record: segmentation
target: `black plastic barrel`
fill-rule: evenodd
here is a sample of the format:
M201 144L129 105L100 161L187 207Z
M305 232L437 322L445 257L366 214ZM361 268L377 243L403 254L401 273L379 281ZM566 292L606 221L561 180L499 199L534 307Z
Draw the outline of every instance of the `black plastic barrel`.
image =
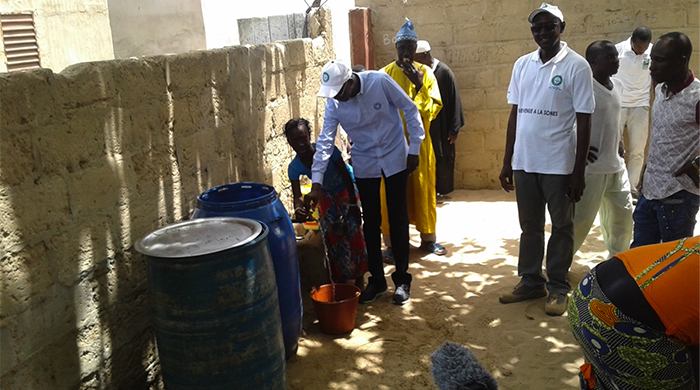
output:
M166 226L144 237L135 244L135 248L145 256L147 263L150 301L163 381L167 390L286 389L284 348L274 270L267 243L269 228L255 220L228 217L192 220Z
M196 209L192 218L203 218L223 216L249 218L261 221L269 227L268 243L272 257L276 277L285 351L285 355L287 359L294 355L297 349L302 327L302 306L298 258L295 234L291 220L286 210L279 199L277 193L273 187L259 183L233 183L212 188L199 195Z

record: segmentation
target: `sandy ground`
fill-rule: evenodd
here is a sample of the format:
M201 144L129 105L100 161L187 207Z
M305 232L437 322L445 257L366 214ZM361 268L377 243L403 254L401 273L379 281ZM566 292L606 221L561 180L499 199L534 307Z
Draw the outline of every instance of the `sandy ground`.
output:
M518 281L517 271L518 240L520 232L514 195L495 190L457 191L450 194L451 198L438 207L438 240L450 251L445 257L420 252L418 231L411 231L412 242L410 271L413 276L411 301L402 307L390 303L394 287L389 276L394 266L384 266L390 291L371 304L359 305L355 329L349 334L334 336L322 334L306 285L303 294L304 313L303 330L297 355L287 362L288 389L436 389L430 371L430 354L445 341L453 341L469 347L485 368L493 374L502 389L578 389L577 371L583 361L579 348L570 332L567 317L549 317L544 312L545 298L507 305L498 303L498 296L511 290ZM586 243L575 256L570 275L571 286L576 286L592 266L605 259L607 253L596 222Z

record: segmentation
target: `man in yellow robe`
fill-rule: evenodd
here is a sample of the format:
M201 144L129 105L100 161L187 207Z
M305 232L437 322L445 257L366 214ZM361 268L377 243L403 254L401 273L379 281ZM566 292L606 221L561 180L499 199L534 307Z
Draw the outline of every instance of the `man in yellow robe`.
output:
M380 70L390 75L414 102L419 110L425 129L425 138L421 145L419 157L419 166L408 178L407 198L410 223L414 224L421 235L421 250L440 255L446 254L446 249L436 242L436 191L435 187L436 167L436 162L429 131L431 121L435 118L442 108L441 98L437 82L431 69L424 65L413 61L417 45L417 37L412 23L408 18L397 34L396 41L397 60L389 64ZM382 230L386 243L390 248L389 227L386 204L382 202ZM391 250L386 250L385 257L392 258ZM381 199L385 200L383 182ZM404 118L404 130L406 124Z

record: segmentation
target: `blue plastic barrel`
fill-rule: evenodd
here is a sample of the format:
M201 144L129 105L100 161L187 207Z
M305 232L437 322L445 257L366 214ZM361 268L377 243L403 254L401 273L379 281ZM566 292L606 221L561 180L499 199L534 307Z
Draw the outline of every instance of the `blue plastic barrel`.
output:
M166 226L146 236L135 244L135 248L145 256L147 263L149 295L163 381L166 390L286 389L284 349L274 270L267 243L269 228L255 220L225 217L186 221Z
M270 229L268 241L276 276L285 351L285 355L287 359L294 355L297 349L302 327L302 308L299 268L296 240L291 220L273 187L259 183L233 183L212 188L199 195L196 209L192 218L204 218L222 216L228 216L254 219L264 222Z

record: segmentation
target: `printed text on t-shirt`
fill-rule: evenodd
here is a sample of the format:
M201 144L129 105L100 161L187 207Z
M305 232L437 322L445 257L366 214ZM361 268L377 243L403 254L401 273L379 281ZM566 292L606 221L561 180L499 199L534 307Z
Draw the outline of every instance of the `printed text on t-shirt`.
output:
M530 108L518 108L518 113L523 114L532 114L536 115L553 116L558 116L558 111L553 111L540 109Z

